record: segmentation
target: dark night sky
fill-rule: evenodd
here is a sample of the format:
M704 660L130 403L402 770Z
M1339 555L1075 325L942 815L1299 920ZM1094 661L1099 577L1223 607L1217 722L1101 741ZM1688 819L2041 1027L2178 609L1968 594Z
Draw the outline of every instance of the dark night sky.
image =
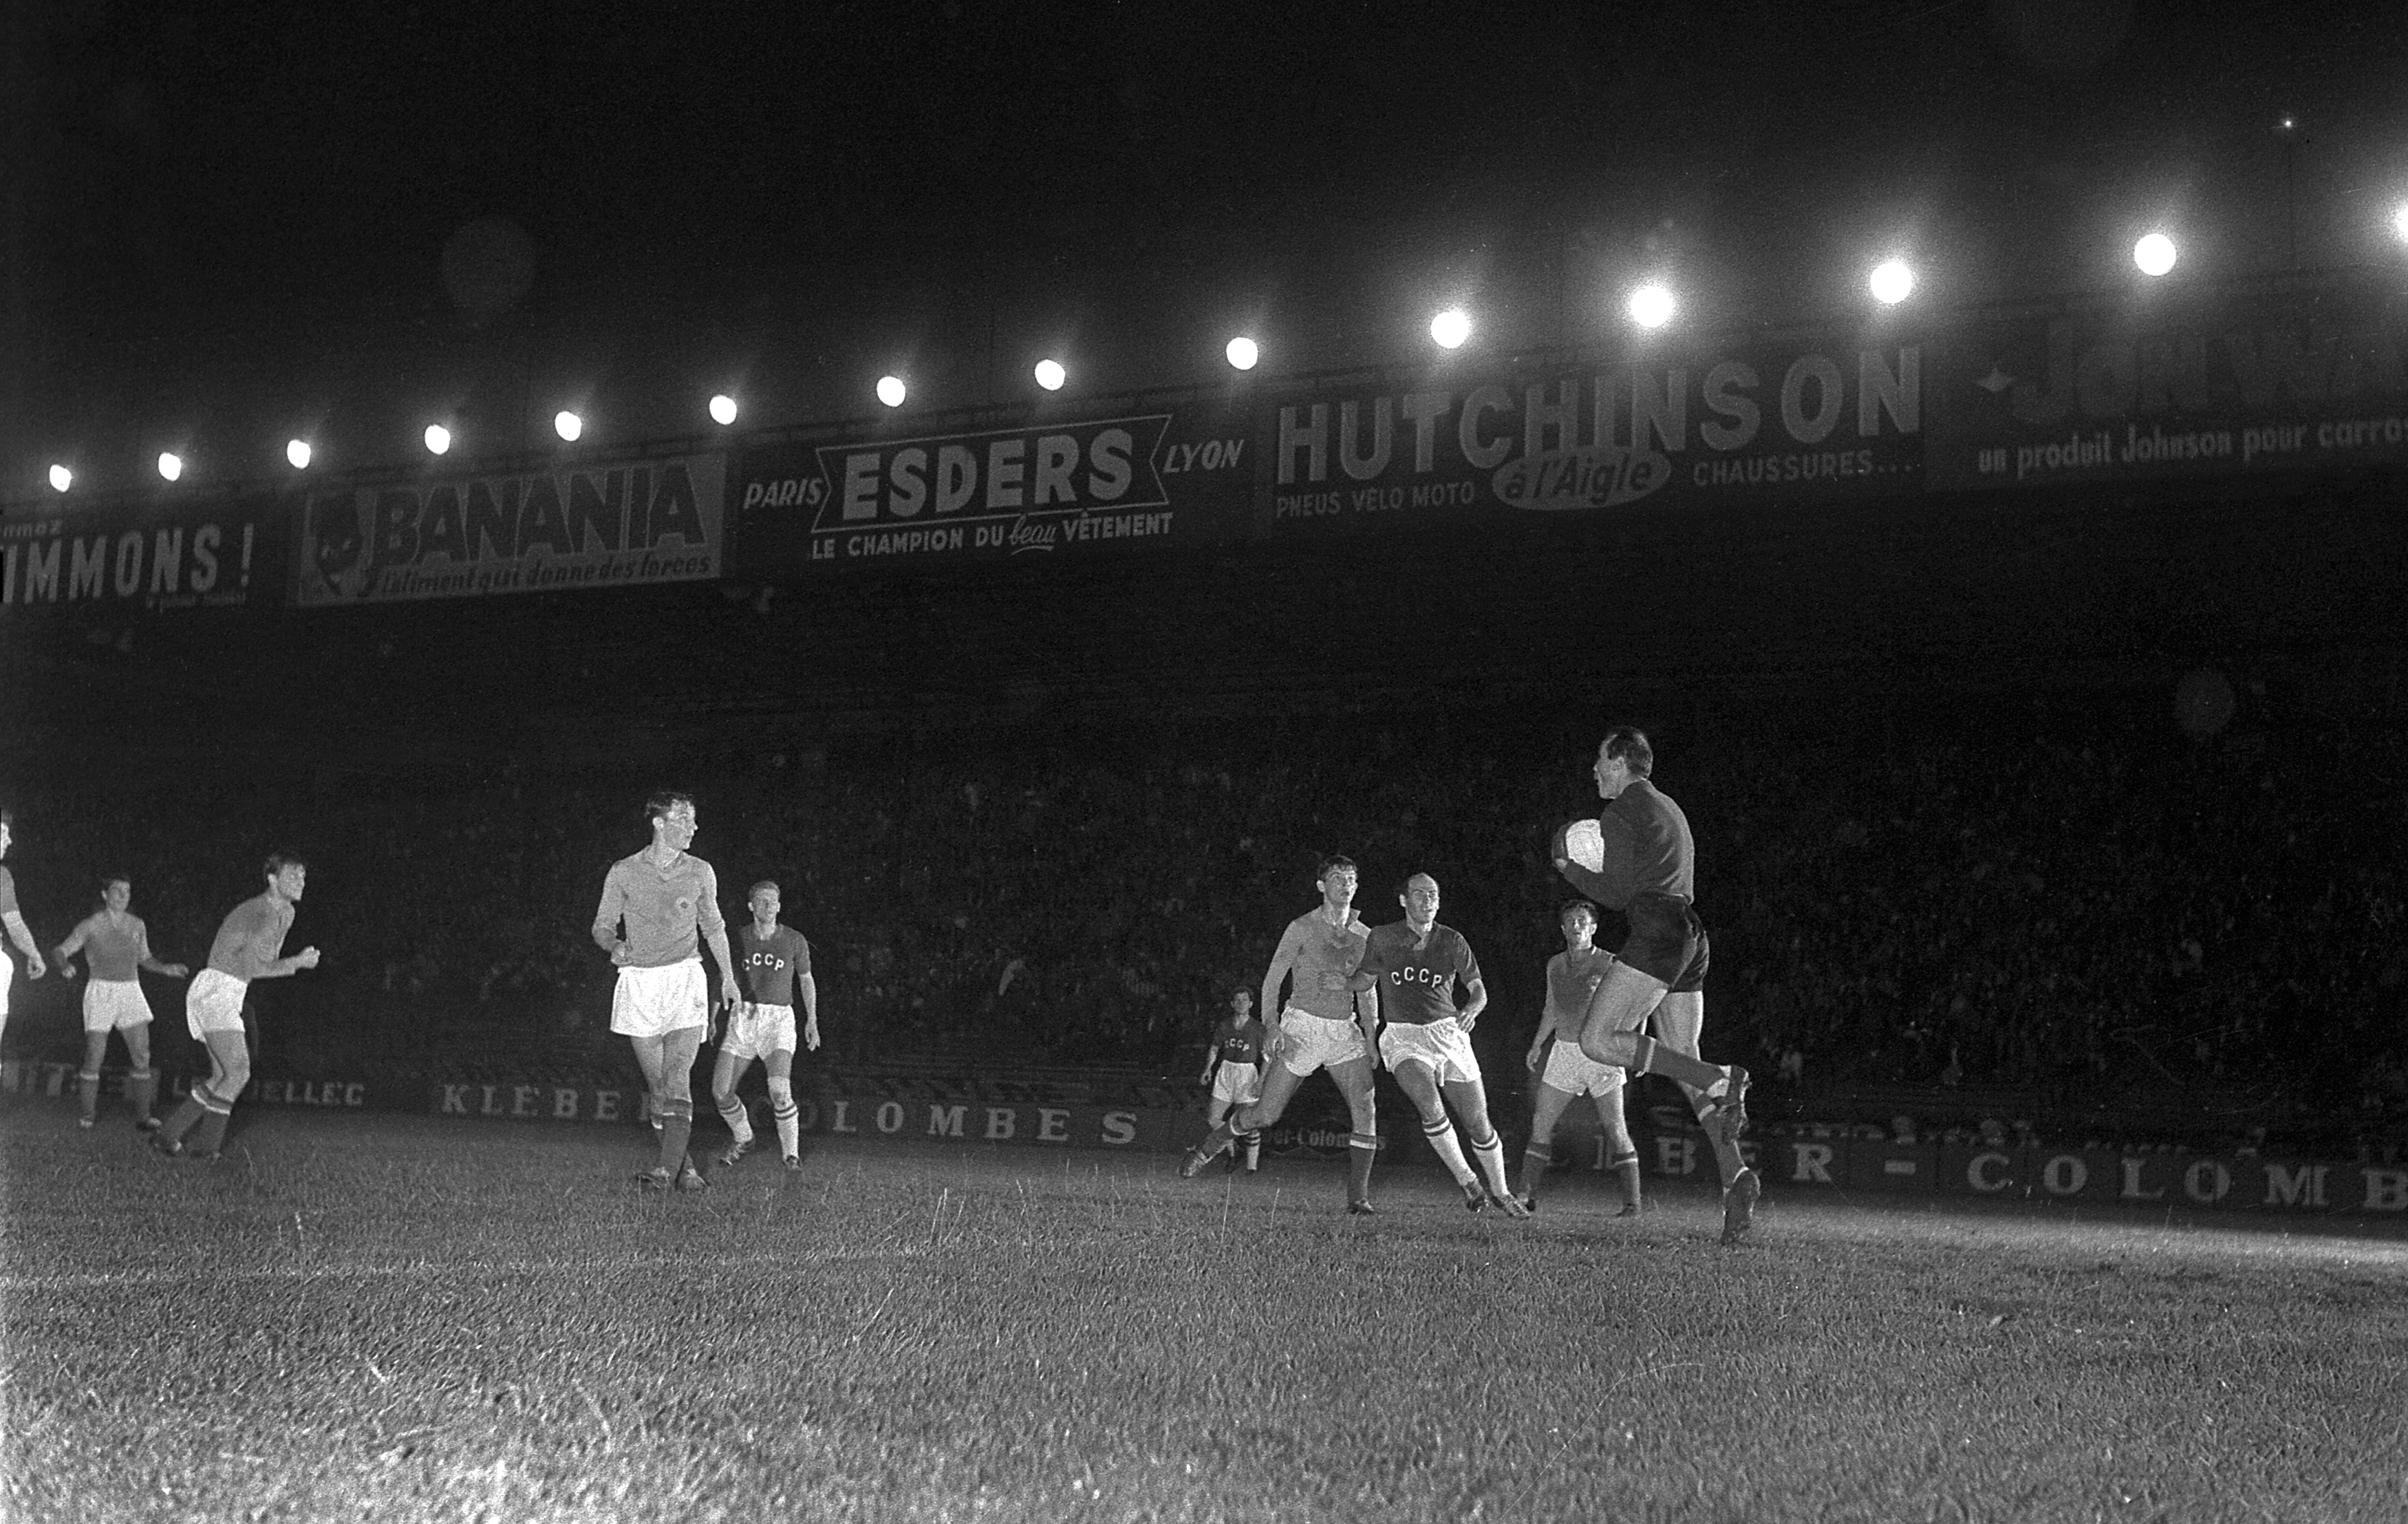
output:
M465 288L445 286L445 240L477 218L509 217L529 235L533 280L509 306L515 321L638 312L727 323L807 283L822 302L896 278L1002 290L1134 279L1171 286L1276 284L1297 304L1318 289L1413 293L1420 269L1546 257L1586 278L1667 266L1744 319L1832 305L1885 240L1922 251L1944 296L1970 299L2095 284L2155 208L2200 222L2211 262L2231 270L2277 263L2353 264L2386 253L2367 231L2408 188L2408 15L2396 4L2192 4L2175 0L1789 0L1709 5L1012 4L981 0L861 5L469 3L208 7L144 0L28 0L14 8L7 125L17 175L5 211L11 398L34 420L112 384L85 362L95 352L166 367L203 347L300 345L324 325L458 324ZM2289 163L2298 214L2282 223L2283 112L2301 121Z

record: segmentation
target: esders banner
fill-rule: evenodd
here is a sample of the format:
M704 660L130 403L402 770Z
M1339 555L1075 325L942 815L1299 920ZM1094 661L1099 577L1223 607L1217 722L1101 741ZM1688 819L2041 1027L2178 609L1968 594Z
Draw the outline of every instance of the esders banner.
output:
M2408 300L2398 291L2322 280L2299 287L2203 294L2192 303L2049 308L1958 330L1936 347L1931 373L1930 481L1935 489L2028 488L2087 482L2137 482L2208 478L2232 479L2408 461Z
M1636 505L1770 502L1910 493L1923 486L1921 345L1916 341L1859 340L1836 332L1781 342L1705 342L1656 358L1483 370L1449 366L1353 383L1333 382L1279 395L1264 426L1271 471L1269 531L1275 536L1542 514L1593 515Z
M896 435L869 434L761 446L739 453L728 570L733 577L773 579L924 560L1045 560L1221 543L1239 538L1249 525L1257 447L1247 439L1244 414L1221 396L1188 396L1082 417L1037 418L993 426Z
M271 494L244 496L34 510L0 516L0 611L44 610L81 605L159 611L267 605L282 601L291 512L289 502Z
M315 606L613 587L710 579L720 575L726 457L716 453L550 470L349 487L307 498L296 601Z

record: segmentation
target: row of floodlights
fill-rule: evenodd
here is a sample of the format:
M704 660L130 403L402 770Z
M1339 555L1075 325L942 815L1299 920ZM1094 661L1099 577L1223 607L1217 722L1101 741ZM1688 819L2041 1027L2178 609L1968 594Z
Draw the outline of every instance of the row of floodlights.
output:
M1630 292L1626 308L1629 320L1642 330L1658 330L1669 324L1680 307L1670 287L1652 281ZM1885 308L1904 303L1916 288L1916 273L1904 260L1892 258L1874 266L1868 277L1869 293ZM2153 279L2172 272L2180 257L2177 246L2168 234L2155 230L2137 239L2132 252L2134 266ZM1428 326L1432 340L1443 349L1455 350L1467 343L1473 333L1473 318L1458 307L1436 314ZM1228 340L1225 352L1227 363L1240 372L1254 369L1262 354L1255 339L1241 336ZM1068 370L1058 358L1047 357L1035 364L1032 378L1046 392L1058 392L1068 383ZM888 409L900 408L909 395L902 378L889 374L876 381L875 395ZM583 435L584 419L574 410L563 410L553 417L554 431L564 442L576 442ZM723 393L709 399L708 413L720 426L733 425L740 410L735 398ZM445 424L431 424L422 436L427 452L437 456L447 454L455 441ZM296 438L286 444L286 459L295 470L308 468L313 453L309 441ZM175 453L163 453L157 459L158 475L171 483L182 476L186 463ZM50 484L61 494L70 490L75 477L64 464L53 464L49 472ZM2393 230L2408 240L2408 204L2394 211Z

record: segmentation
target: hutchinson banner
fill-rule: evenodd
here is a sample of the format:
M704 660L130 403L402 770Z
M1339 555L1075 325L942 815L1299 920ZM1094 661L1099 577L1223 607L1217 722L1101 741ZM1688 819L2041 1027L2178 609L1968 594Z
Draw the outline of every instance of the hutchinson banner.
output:
M1157 401L1142 409L893 438L873 435L759 446L738 453L736 469L737 517L730 536L730 576L776 579L920 561L1025 561L1190 547L1236 539L1248 530L1258 451L1247 437L1242 411L1219 396Z
M2047 309L1962 329L1937 347L1932 375L1931 483L1940 489L2028 488L2074 482L2144 482L2340 469L2408 461L2408 305L2397 292L2326 281L2261 291L2220 291L2194 305Z
M1351 384L1333 382L1280 399L1264 428L1271 476L1268 528L1275 537L1527 515L1589 515L1639 505L1771 502L1906 494L1923 486L1921 344L1860 341L1837 332L1778 342L1709 343L1666 358L1467 373L1437 369Z
M299 604L320 606L614 587L716 578L721 570L725 456L714 453L427 482L366 485L313 495L307 501L295 576Z
M291 505L271 494L222 499L10 511L0 519L0 612L79 607L173 611L206 607L251 607L282 602Z

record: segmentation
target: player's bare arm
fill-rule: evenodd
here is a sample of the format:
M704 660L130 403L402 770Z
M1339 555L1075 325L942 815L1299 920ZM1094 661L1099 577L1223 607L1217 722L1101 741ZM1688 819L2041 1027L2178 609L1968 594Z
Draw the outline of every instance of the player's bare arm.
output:
M1282 989L1292 973L1303 945L1303 933L1292 922L1283 934L1264 980L1259 1006L1267 1029L1264 1047L1266 1059L1277 1057L1283 1050L1283 1035L1279 1017L1282 1011Z
M801 973L796 980L797 999L805 1014L804 1039L807 1050L814 1051L822 1044L817 1024L817 1002L815 976L808 970Z
M707 942L721 971L721 1004L732 1010L738 1007L744 997L737 979L736 967L724 928L708 933Z
M1472 1029L1488 1000L1484 980L1473 975L1465 982L1466 1000L1457 1013L1458 1019L1467 1033Z
M61 977L65 980L75 979L77 972L72 961L74 955L81 950L93 931L99 917L95 914L78 924L64 941L52 950L52 960L57 966Z
M37 947L34 938L19 912L12 910L0 914L0 926L4 926L10 939L23 956L27 978L37 981L45 975L48 966Z

